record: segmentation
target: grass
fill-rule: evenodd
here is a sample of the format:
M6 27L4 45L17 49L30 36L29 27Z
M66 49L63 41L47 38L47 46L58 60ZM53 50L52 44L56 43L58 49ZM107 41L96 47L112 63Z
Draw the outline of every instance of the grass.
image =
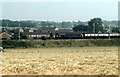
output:
M3 55L3 62L2 73L8 75L25 74L23 75L29 74L49 75L99 75L103 74L108 75L118 75L118 48L116 47L65 47L61 48L38 48L20 49L5 49L5 52L1 55Z
M92 47L97 46L95 47L99 46L97 47L102 46L107 46L105 47L110 46L120 46L120 40L118 39L109 39L111 40L107 39L77 39L79 40L73 39L69 39L71 40L43 40L45 41L41 40L3 40L2 42L2 46L5 48L45 48L60 47Z

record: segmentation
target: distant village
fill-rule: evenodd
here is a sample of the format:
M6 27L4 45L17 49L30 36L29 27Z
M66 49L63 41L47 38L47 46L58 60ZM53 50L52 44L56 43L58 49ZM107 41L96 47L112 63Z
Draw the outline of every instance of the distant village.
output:
M80 34L83 32L74 32L73 30L69 29L61 29L54 27L42 27L38 29L36 28L23 28L19 27L21 28L15 28L14 31L15 29L17 33L15 34L16 33L11 33L11 32L7 30L8 31L3 30L0 34L0 38L5 40L14 39L42 39L43 37L48 39L58 37L64 37L66 34L67 36L65 37L70 37L69 36L74 37L78 37L82 36ZM11 29L13 28L8 28Z
M109 34L108 33L102 34L101 32L93 34L94 33L89 33L89 34L85 32L76 32L70 29L61 29L53 27L42 27L38 29L36 28L16 28L17 33L12 33L8 31L10 30L6 31L2 31L0 34L0 39L5 40L15 40L28 39L30 40L35 39L33 40L38 39L43 39L41 40L51 39L82 39L86 36L94 36L92 37L96 36L97 37L99 33L99 37L101 36L105 38L105 37L108 38L109 36ZM120 38L120 34L115 33L111 34L111 37L115 36L113 37L119 36Z
M82 29L79 30L81 31L76 31L72 28L60 28L53 26L44 26L37 28L39 27L33 27L30 23L30 25L26 27L20 24L18 24L20 25L16 27L16 26L1 26L0 39L5 40L14 40L29 39L44 39L42 40L49 39L72 39L70 38L75 39L82 39L90 36L93 37L104 37L102 38L106 37L108 38L109 36L113 36L111 37L115 36L115 37L120 35L116 33L113 34L110 34L110 33L109 29L106 28L104 29L106 33L102 34L104 33L100 31L96 32L94 32L94 28L93 27L92 32L87 32L89 31L84 30L84 27L86 28L86 26L81 27ZM3 24L5 25L5 23ZM64 25L65 27L65 24Z

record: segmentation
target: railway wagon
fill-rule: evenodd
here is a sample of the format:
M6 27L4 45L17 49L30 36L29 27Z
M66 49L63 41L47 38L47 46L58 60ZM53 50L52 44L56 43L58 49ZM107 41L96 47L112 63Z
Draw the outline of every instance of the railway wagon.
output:
M88 39L95 38L120 38L120 34L117 33L113 33L109 34L110 33L106 34L94 34L86 33L85 35L84 33L84 38Z

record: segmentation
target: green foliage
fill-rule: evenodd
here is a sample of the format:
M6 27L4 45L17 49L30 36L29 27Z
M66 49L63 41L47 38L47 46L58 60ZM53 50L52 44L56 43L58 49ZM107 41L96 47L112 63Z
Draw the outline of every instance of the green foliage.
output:
M88 39L90 40L86 39L88 40L19 40L21 41L15 40L6 40L2 41L2 46L5 48L36 48L47 47L45 48L54 47L77 47L92 46L120 46L120 40L118 39L110 39L112 40L106 39L99 39L93 40L95 39Z
M20 22L22 28L23 27L35 27L36 25L36 23L30 22L32 21L14 21L6 19L2 19L2 26L4 27L8 27L6 26L10 27L8 26L15 27L19 27L19 22Z
M44 36L41 37L42 40L46 40L47 38Z
M87 26L79 24L79 25L73 27L73 31L80 31L93 33L96 32L94 33L102 32L102 33L106 30L104 30L102 25L103 23L101 18L94 18L89 21Z
M90 42L96 46L120 46L120 42L119 44L120 40L118 39L113 39L109 40L107 39L101 40L103 39L99 39L97 40L93 40Z
M104 32L103 26L102 25L103 23L101 18L95 18L91 19L88 23L88 28L89 32L94 33L94 32L97 33L100 31L100 32Z
M50 33L50 37L52 40L53 36L53 33Z
M34 47L32 44L32 42L26 40L24 41L25 40L20 41L16 40L5 40L3 41L2 42L2 46L5 48L25 48Z
M112 32L116 33L120 33L120 27L113 27Z
M73 31L78 31L76 32L81 31L87 31L87 26L83 25L78 25L74 27L73 26Z

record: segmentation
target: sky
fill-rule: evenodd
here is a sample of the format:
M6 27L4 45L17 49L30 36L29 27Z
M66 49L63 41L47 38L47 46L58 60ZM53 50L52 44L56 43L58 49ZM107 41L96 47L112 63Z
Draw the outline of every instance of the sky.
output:
M104 20L109 20L107 21L114 20L118 20L118 4L119 0L5 0L1 0L0 3L0 11L2 11L0 15L2 19L20 20L28 20L45 21L79 21L77 20L84 21L88 21L93 18L98 17L102 18Z

